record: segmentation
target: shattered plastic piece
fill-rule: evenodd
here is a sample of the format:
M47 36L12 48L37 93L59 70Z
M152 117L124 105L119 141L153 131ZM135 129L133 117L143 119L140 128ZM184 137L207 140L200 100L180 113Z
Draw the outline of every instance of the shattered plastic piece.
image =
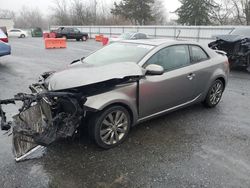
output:
M43 146L37 145L39 146L37 146L28 152L23 155L19 157L16 157L15 160L16 162L20 162L26 160L41 158L46 152L46 150L47 148Z

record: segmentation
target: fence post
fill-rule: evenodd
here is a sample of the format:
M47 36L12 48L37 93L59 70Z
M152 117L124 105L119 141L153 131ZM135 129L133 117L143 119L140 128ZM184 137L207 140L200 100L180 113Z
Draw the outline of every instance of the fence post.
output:
M154 36L156 39L156 33L157 35L156 30L156 25L154 28Z
M199 27L198 27L197 40L198 43L200 39L200 32L201 28Z
M110 25L110 38L112 34L112 27Z
M176 29L177 29L175 25L174 27L174 36L173 37L175 41L176 39Z
M89 26L89 32L90 36L89 36L91 39L92 35L91 37L92 33L91 35L92 30L91 32L91 26Z

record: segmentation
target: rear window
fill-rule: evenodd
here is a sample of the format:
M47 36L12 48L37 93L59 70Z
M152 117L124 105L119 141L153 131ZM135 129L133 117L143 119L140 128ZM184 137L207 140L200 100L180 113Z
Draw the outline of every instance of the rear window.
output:
M4 32L0 29L0 38L7 38L7 37Z

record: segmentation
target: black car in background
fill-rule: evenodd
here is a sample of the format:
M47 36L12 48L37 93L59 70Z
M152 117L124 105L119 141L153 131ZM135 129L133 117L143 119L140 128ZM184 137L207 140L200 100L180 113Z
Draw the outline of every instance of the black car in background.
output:
M89 38L87 33L82 32L78 29L73 27L61 27L57 29L58 30L52 31L56 34L56 38L61 38L72 39L76 39L77 41L81 41L79 40L85 41Z
M250 28L243 27L241 28L236 28L230 33L226 35L218 35L213 37L216 37L216 41L209 43L209 47L216 50L220 50L226 52L229 60L230 66L232 68L241 67L246 68L250 73Z

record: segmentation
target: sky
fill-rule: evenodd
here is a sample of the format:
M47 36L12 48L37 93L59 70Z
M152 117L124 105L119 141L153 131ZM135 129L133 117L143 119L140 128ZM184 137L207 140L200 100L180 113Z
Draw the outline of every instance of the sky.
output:
M0 0L1 8L11 10L17 12L24 6L32 8L39 8L42 12L42 13L46 14L50 13L51 9L48 7L52 7L53 5L53 0L6 0L8 1L2 0ZM179 1L177 0L163 0L166 8L166 11L171 12L175 11L180 5ZM169 12L169 17L171 18L175 16ZM115 0L105 0L108 2L113 3L111 2ZM4 1L4 2L5 3L1 3L1 1ZM89 0L85 0L87 1Z

